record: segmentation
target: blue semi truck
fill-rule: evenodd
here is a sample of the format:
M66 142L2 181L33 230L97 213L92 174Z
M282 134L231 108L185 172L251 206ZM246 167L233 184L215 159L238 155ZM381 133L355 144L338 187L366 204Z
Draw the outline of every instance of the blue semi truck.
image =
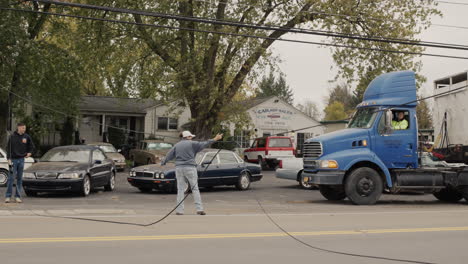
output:
M304 166L303 175L305 181L319 186L320 193L328 200L341 200L347 198L353 203L359 205L367 205L376 203L383 192L397 193L403 190L418 190L433 193L437 199L447 202L457 202L464 198L468 201L468 168L466 164L450 164L439 161L434 161L428 153L423 153L418 146L418 131L416 111L417 102L415 74L411 71L400 71L380 75L371 82L364 93L363 101L358 105L355 113L345 129L309 139L304 143L303 152L303 162ZM391 125L401 111L408 125L405 129L396 129Z

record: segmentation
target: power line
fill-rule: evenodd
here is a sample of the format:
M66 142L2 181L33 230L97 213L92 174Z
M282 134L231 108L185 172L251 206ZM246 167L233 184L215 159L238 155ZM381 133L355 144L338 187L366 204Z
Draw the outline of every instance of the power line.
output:
M343 17L348 18L353 18L359 20L363 20L361 19L365 18L376 21L392 21L397 23L401 23L401 20L393 19L385 19L373 17L368 15L361 17L362 16L351 15L332 13L328 12L316 11L301 11L304 13L327 16ZM228 2L227 5L233 5L243 7L263 8L265 7L254 5L244 4ZM437 24L438 25L436 26L446 27L459 28L464 29L468 29L468 27L464 27L449 25L441 24ZM216 7L216 5L213 1L201 0L192 0L196 2L207 3L211 4L211 6ZM185 1L183 0L175 0L178 1ZM432 25L436 25L436 24L430 24Z
M354 34L345 34L328 31L324 31L296 28L286 28L279 26L253 24L242 22L223 20L190 16L186 16L135 10L121 8L107 7L94 5L73 3L52 1L48 0L37 0L40 2L53 4L63 6L73 7L96 10L146 16L169 19L184 21L203 23L219 25L240 27L254 29L268 30L273 31L273 30L291 33L297 33L330 37L350 39L363 40L387 43L440 48L463 50L468 50L468 46L456 44L452 44L432 42L417 41L405 39L389 39L382 37L365 36Z
M455 2L451 1L441 1L437 0L436 2L444 4L460 5L468 6L468 3Z
M0 10L6 10L18 12L35 13L51 15L55 16L68 17L89 20L117 23L151 27L168 29L177 30L183 30L187 31L207 33L231 36L251 38L271 40L307 44L327 46L343 48L347 48L365 50L375 51L399 54L404 54L420 56L425 56L446 58L457 59L462 59L466 60L468 57L458 56L445 55L441 54L425 53L404 51L384 49L378 48L373 48L361 47L349 45L307 41L289 39L279 38L275 38L264 36L251 35L245 34L224 32L189 28L161 25L149 24L117 20L99 18L82 16L65 14L60 13L46 12L31 10L8 8L0 7Z

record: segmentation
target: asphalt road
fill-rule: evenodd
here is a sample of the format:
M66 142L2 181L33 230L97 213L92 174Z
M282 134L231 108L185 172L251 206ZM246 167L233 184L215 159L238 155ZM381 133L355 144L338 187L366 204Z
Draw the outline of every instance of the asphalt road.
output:
M0 204L0 263L157 263L307 263L399 263L394 261L342 255L310 248L287 236L263 212L261 205L276 223L302 241L327 250L433 263L466 263L468 253L465 249L468 241L468 203L447 204L439 202L430 194L383 195L378 204L373 206L353 206L349 201L335 202L325 201L317 190L301 190L295 182L275 178L273 172L268 171L263 180L252 184L252 190L241 192L231 187L221 187L201 192L208 216L196 216L191 196L186 203L186 214L182 216L171 215L159 224L149 227L143 227L58 218L44 217L40 215L119 221L135 223L149 223L161 217L175 205L175 195L156 192L145 194L127 184L124 173L119 173L117 187L114 192L96 191L86 198L63 194L45 195L35 198L25 198L23 204ZM4 196L5 188L0 188L0 195Z

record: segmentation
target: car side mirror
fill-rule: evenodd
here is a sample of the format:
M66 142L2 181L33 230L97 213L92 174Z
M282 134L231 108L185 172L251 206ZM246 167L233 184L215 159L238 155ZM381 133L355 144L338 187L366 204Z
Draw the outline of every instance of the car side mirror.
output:
M94 164L102 164L102 161L100 160L94 160Z
M206 161L202 162L201 166L204 167L211 164L211 161Z

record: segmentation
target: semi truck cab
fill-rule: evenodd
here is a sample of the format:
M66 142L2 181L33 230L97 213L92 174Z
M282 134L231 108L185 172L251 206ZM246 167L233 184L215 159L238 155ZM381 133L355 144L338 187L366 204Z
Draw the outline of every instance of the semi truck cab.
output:
M465 165L445 167L426 167L419 162L418 139L418 130L416 112L417 100L415 74L411 71L400 71L380 75L371 82L365 91L363 101L358 106L346 129L334 132L310 139L305 142L303 162L304 166L303 177L308 183L318 185L322 195L329 200L340 200L348 198L355 204L375 204L385 188L393 194L403 189L415 189L433 192L438 199L446 201L457 201L463 198L467 198L468 173L465 169ZM403 128L395 125L399 115L406 120L408 126Z

